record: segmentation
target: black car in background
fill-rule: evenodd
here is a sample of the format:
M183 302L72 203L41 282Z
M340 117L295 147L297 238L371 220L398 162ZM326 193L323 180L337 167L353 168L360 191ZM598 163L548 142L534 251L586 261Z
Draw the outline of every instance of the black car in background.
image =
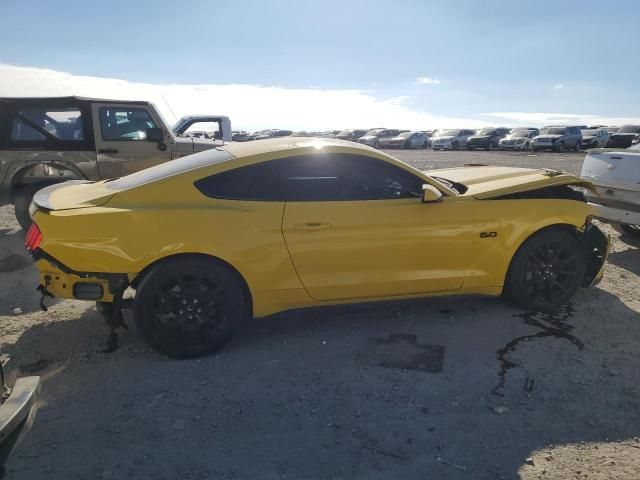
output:
M467 139L466 144L466 149L471 150L478 149L491 150L499 147L499 141L509 133L510 129L504 128L487 127L480 130L475 134Z
M609 140L607 147L612 148L626 148L632 145L632 143L636 135L640 134L640 125L624 125L614 133L610 135Z

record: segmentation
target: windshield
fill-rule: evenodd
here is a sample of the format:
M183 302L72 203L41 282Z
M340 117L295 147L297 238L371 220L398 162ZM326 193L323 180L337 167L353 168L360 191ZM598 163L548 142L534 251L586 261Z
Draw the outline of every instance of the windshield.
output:
M353 131L351 130L342 130L336 135L339 136L347 136L351 135Z
M458 136L460 132L460 130L444 130L446 131L438 132L437 136Z
M408 138L414 135L414 132L405 132L400 134L397 136L403 138Z
M518 130L513 130L510 134L510 136L515 137L528 137L530 134L530 130L526 129L520 129Z
M545 134L550 135L564 135L566 131L566 128L562 127L545 127L541 129L540 133L543 135Z
M496 129L492 128L484 128L477 132L476 135L483 136L493 135L496 131Z
M620 128L616 133L640 133L640 126L634 125L628 125Z
M377 135L383 131L385 129L374 129L369 131L368 131L365 136L373 136Z

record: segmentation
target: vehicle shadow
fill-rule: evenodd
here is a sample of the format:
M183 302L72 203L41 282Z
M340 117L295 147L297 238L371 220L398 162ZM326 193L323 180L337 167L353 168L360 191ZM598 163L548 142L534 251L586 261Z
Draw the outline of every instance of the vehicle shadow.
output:
M638 249L629 248L625 250L615 252L611 252L607 258L608 261L617 266L635 275L640 277L640 250Z
M104 470L177 478L203 471L240 478L419 478L428 470L431 478L537 478L541 473L525 461L533 453L568 444L626 442L640 435L638 422L640 315L611 294L596 287L579 293L560 319L538 317L538 324L527 322L521 313L498 299L472 298L439 298L408 302L381 303L289 312L254 321L241 335L217 355L190 361L171 361L148 349L133 328L120 334L120 348L112 354L101 353L108 329L92 307L75 318L60 319L32 326L12 345L5 345L21 374L43 375L42 410L18 455L8 460L8 478L40 478L47 467L71 476L88 477ZM441 373L364 366L355 360L370 338L384 338L394 333L415 334L420 342L444 347L444 366ZM500 351L511 364L499 395L491 394L501 377ZM579 340L580 347L557 334L563 327ZM179 441L184 455L167 455ZM569 478L571 471L554 478ZM61 428L69 433L61 440Z

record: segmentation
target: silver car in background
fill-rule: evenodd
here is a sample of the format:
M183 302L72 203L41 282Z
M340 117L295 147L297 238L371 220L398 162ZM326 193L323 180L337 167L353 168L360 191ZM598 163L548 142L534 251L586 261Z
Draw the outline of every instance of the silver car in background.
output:
M428 138L424 132L409 131L407 132L403 132L394 137L384 137L379 140L379 144L380 148L402 148L406 149L417 148L424 148Z
M582 135L582 149L599 148L604 148L607 146L610 137L608 132L603 128L596 129L589 129L581 131Z
M379 144L381 139L387 137L394 137L398 135L402 131L395 129L391 129L377 128L369 131L363 136L358 139L357 142L363 144L376 148L379 148Z
M468 138L475 134L475 130L465 129L445 129L438 132L436 136L432 138L431 143L432 150L456 150L465 146Z
M515 128L510 131L508 135L499 140L499 150L529 150L531 147L531 139L539 134L539 130L536 128Z
M546 149L557 151L573 150L580 151L582 147L582 135L580 126L548 126L541 129L539 135L534 137L531 142L531 146L534 151Z

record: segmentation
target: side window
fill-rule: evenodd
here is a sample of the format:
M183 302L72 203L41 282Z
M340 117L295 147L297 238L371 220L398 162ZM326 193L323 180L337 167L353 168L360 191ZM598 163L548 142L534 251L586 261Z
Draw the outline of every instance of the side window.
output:
M58 107L52 108L32 107L17 110L14 116L11 128L10 140L17 142L25 141L34 142L42 141L65 142L82 142L84 138L84 131L81 111L75 107Z
M102 139L106 141L137 141L146 139L146 130L149 128L158 128L146 109L142 108L118 107L99 107L99 115Z
M195 185L203 194L215 198L246 200L279 201L346 201L412 198L421 197L423 180L409 172L383 161L364 156L354 155L335 155L320 154L274 160L251 166L241 167L198 180Z

